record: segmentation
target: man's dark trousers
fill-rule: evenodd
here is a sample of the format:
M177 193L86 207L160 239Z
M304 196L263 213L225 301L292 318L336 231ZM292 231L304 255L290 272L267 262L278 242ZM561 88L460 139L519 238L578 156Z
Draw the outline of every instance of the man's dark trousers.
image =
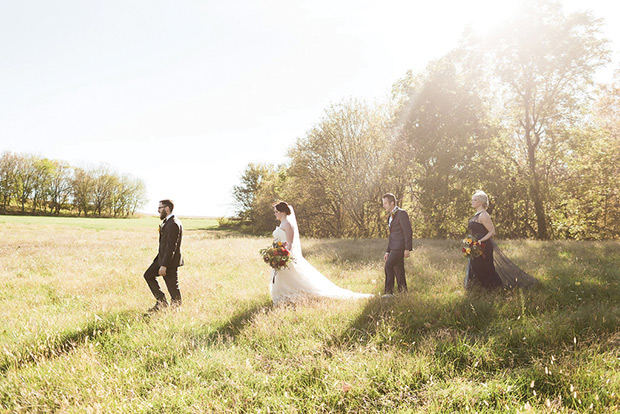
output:
M407 292L407 285L405 276L404 257L404 249L395 249L391 250L385 263L385 275L386 273L384 293L392 295L394 286L395 278L397 283L399 292Z
M395 278L398 285L399 292L407 292L407 285L405 277L404 254L405 250L412 251L412 229L410 220L406 211L397 207L390 213L391 221L388 217L389 233L387 251L388 256L385 262L385 285L384 294L393 294L394 282Z
M163 303L167 303L166 297L159 284L156 279L160 266L155 260L143 275L149 287L157 301ZM178 278L177 267L167 268L166 274L163 278L166 284L168 290L171 296L171 300L172 304L179 305L181 304L181 296L178 284Z

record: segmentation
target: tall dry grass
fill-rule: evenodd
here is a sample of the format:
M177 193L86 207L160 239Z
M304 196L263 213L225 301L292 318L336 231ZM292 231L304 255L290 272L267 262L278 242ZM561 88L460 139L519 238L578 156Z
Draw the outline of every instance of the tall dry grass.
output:
M184 244L187 265L179 270L184 304L179 312L166 311L148 318L143 312L154 303L142 275L156 253L157 221L115 222L59 222L49 219L35 221L5 220L0 229L0 321L0 409L12 412L419 412L544 412L612 412L617 410L619 388L620 244L616 242L587 243L514 241L500 243L509 256L543 282L539 289L492 294L463 292L462 281L465 264L458 251L459 241L416 240L414 254L406 263L410 293L390 300L379 299L353 301L315 300L273 308L268 295L269 272L256 253L270 240L209 229L213 223L195 221L186 228ZM303 240L306 258L339 285L356 291L380 293L383 282L382 256L385 240Z

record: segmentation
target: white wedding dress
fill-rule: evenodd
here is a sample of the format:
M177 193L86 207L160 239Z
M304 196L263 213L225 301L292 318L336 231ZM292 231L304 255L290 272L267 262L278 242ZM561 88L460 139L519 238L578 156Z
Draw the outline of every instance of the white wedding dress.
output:
M270 291L273 303L290 302L307 297L323 297L339 299L355 299L371 297L375 295L354 292L337 286L311 265L301 254L301 248L295 215L294 212L287 217L294 231L294 239L290 249L292 258L287 268L279 271L272 270L270 282ZM286 233L281 227L284 222L274 230L273 235L275 241L286 242Z

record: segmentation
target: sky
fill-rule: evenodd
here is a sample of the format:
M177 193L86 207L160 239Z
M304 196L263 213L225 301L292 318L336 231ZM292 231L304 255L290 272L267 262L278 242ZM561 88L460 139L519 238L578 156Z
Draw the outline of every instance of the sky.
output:
M483 33L502 23L518 7L515 1L481 0L464 1L368 0L196 0L16 1L0 0L0 152L8 151L67 161L74 166L96 168L103 164L119 174L130 174L146 182L148 202L141 210L156 215L158 199L173 198L177 215L216 217L235 214L231 193L248 163L287 163L287 150L319 121L327 107L351 97L380 102L388 96L392 84L409 70L418 71L456 46L467 27ZM604 33L611 41L614 63L598 77L603 81L611 80L611 69L618 66L620 51L620 3L608 0L564 0L565 11L588 10L605 19Z

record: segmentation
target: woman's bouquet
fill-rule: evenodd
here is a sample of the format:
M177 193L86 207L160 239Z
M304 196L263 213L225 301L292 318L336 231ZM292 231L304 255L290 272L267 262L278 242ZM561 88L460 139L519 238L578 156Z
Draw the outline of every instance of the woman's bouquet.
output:
M463 240L462 245L462 252L465 258L475 258L483 256L484 242L479 242L475 236L469 235Z
M288 268L289 263L292 259L291 255L289 251L284 245L281 241L274 241L271 247L266 248L259 251L264 261L277 271Z

